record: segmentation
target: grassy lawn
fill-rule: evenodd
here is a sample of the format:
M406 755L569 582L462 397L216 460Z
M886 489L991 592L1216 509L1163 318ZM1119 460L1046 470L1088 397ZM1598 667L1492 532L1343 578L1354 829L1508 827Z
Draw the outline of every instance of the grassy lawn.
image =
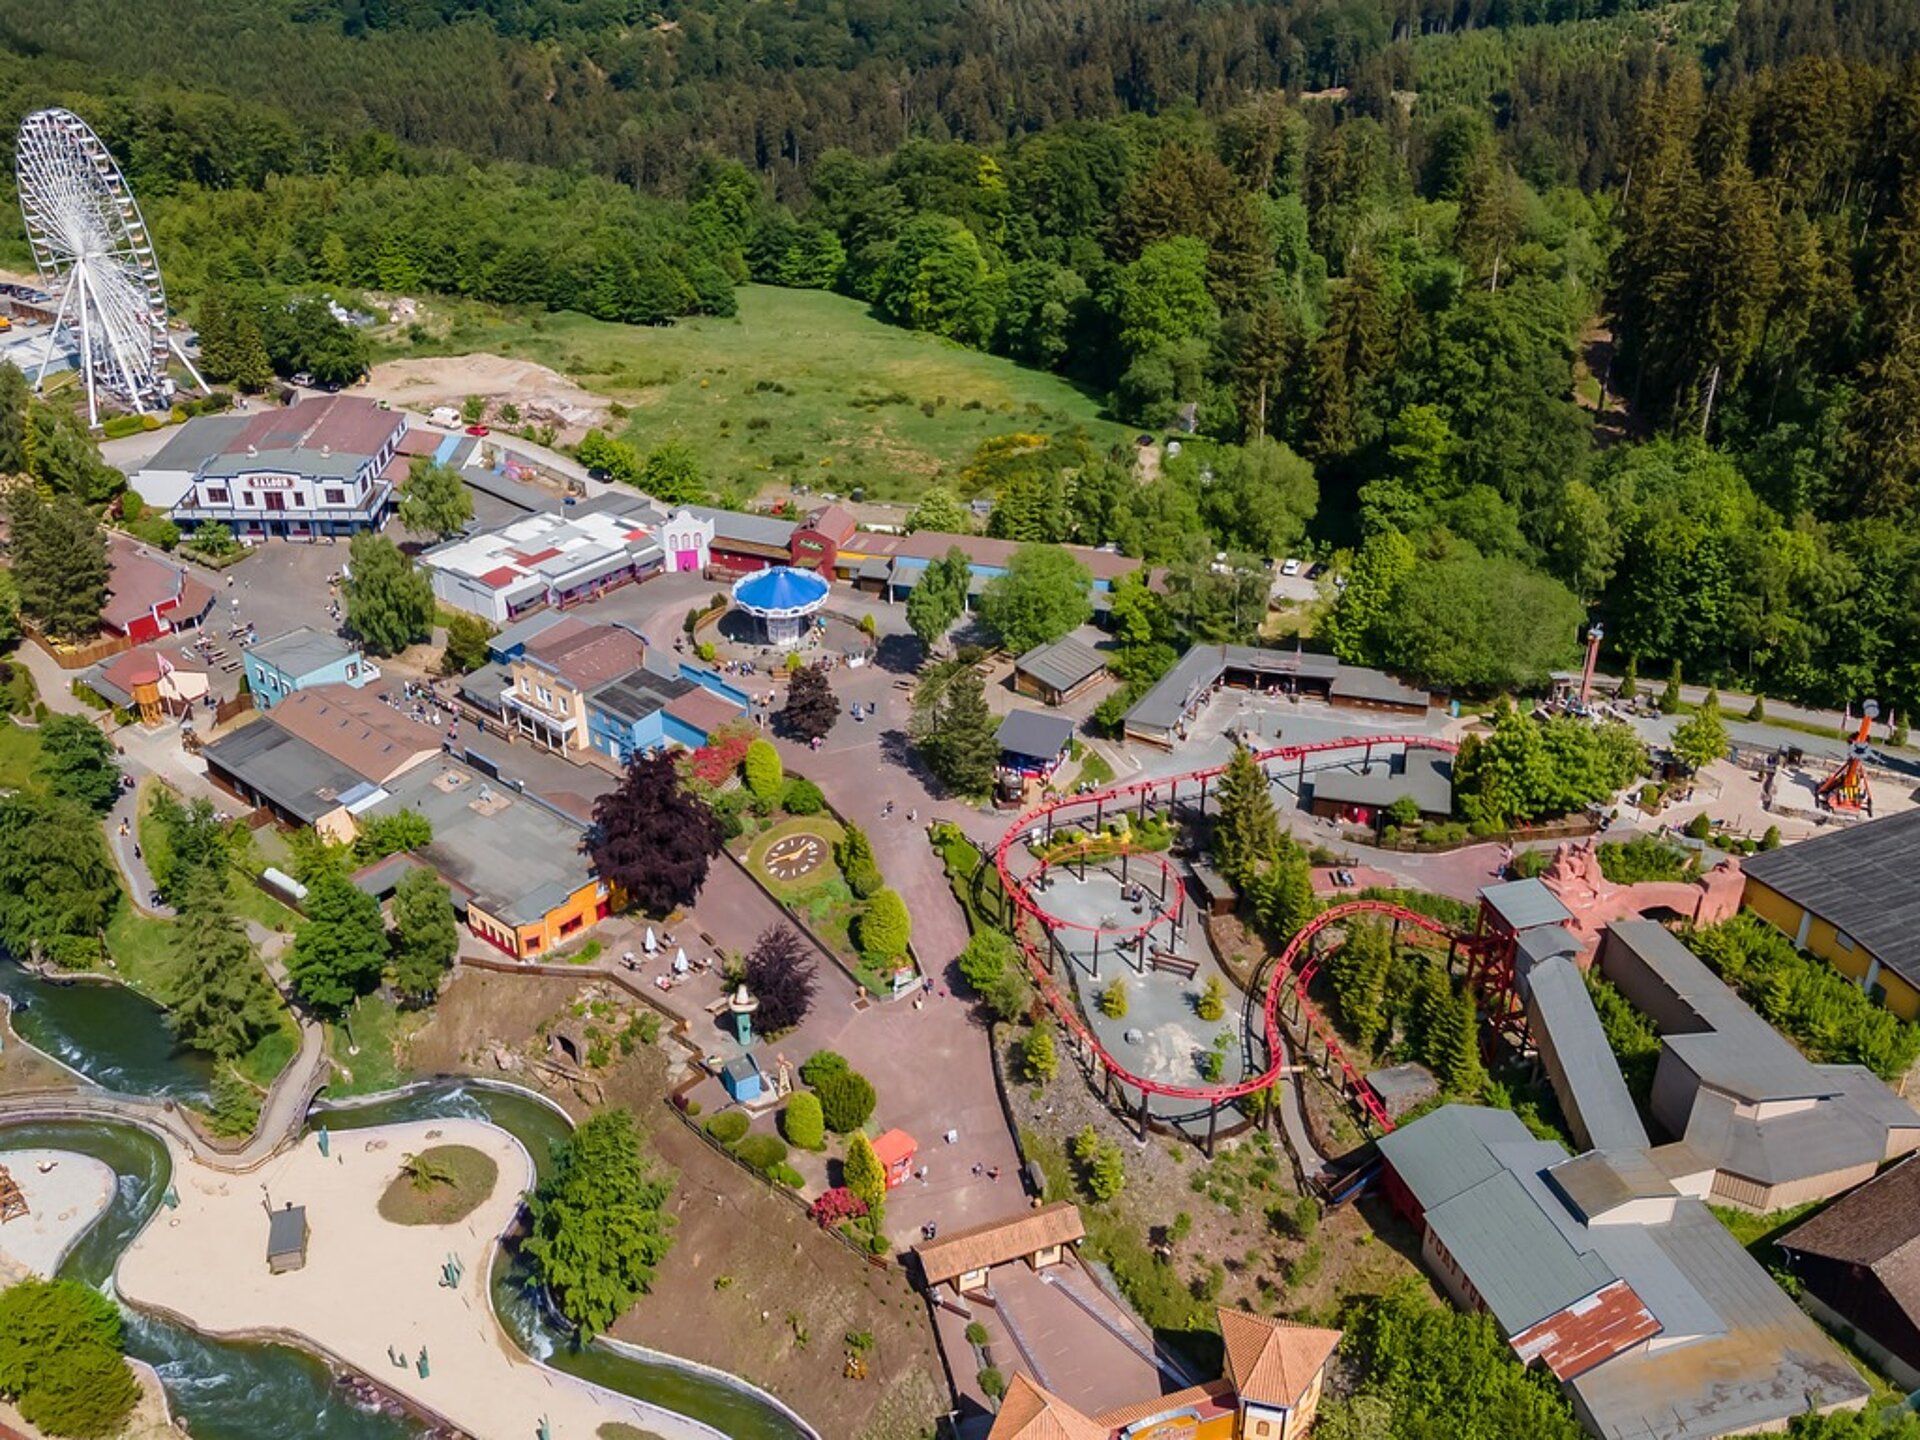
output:
M343 1024L327 1026L328 1048L336 1071L327 1089L335 1098L393 1089L412 1077L399 1058L399 1049L418 1022L416 1017L402 1013L392 1001L378 994L362 998L348 1011Z
M1114 772L1110 764L1102 754L1090 747L1083 747L1083 761L1073 783L1076 786L1082 784L1101 786L1108 784L1114 779Z
M8 719L0 718L0 792L37 788L38 783L34 773L40 758L40 740L37 732L20 727Z
M380 1216L391 1223L403 1225L448 1225L468 1216L491 1195L498 1181L498 1168L492 1157L465 1145L434 1146L409 1158L408 1167L390 1183L377 1205Z
M173 922L143 916L134 911L129 902L118 905L107 927L106 940L119 978L163 1005L172 1003L175 996L175 975L178 967L171 943Z
M842 826L828 816L786 817L750 841L744 857L758 879L783 903L798 903L818 889L827 881L840 879L840 874L830 852L843 836ZM766 853L779 841L797 833L820 837L829 851L819 867L789 882L781 880L769 873L764 864Z
M283 1011L277 1028L261 1038L251 1050L235 1063L240 1074L251 1083L264 1089L271 1086L273 1082L293 1059L299 1048L298 1033L289 1014Z
M645 451L674 437L694 448L716 488L731 485L747 495L797 482L844 495L860 487L868 499L910 500L938 477L954 475L984 439L1013 432L1049 432L1083 426L1100 447L1125 442L1127 428L1101 418L1101 404L1057 376L885 324L857 300L823 292L750 285L738 290L739 315L730 319L695 318L667 327L627 327L575 315L516 312L470 304L454 306L451 332L395 355L491 352L542 363L631 408L626 437Z

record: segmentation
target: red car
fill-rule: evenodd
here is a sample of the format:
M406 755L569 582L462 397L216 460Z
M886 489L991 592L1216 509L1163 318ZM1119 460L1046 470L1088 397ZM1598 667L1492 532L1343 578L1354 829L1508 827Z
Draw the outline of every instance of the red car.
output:
M473 424L466 427L465 432L468 436L483 437L490 435L490 428L481 424Z

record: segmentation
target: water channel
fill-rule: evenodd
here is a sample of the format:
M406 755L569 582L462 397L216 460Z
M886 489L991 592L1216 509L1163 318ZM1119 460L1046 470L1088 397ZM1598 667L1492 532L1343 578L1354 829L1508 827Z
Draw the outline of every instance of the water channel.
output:
M425 1432L414 1423L364 1411L335 1389L322 1362L288 1347L220 1342L156 1318L129 1313L126 1332L128 1353L155 1366L165 1383L170 1404L197 1440L412 1440ZM120 985L54 985L0 960L0 991L14 1004L13 1028L24 1038L107 1089L193 1101L204 1095L208 1070L202 1058L174 1051L161 1010ZM764 1399L695 1369L631 1355L598 1343L581 1347L549 1323L522 1269L503 1252L491 1280L495 1307L504 1327L523 1350L561 1371L702 1421L734 1440L806 1440L808 1432ZM0 1132L0 1144L65 1149L99 1158L117 1173L117 1193L106 1214L76 1247L61 1270L64 1275L103 1288L118 1258L160 1204L170 1178L170 1156L157 1139L134 1126L106 1121L15 1124ZM317 1111L311 1123L337 1131L398 1122L456 1116L488 1120L518 1137L544 1175L554 1142L566 1136L569 1123L555 1109L526 1093L475 1082L444 1081L393 1098Z

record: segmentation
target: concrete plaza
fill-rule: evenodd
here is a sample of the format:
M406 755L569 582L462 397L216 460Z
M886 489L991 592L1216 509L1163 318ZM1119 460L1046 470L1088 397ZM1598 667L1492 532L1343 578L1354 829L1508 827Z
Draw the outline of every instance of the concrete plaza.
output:
M91 1157L69 1151L37 1149L0 1149L0 1162L18 1185L29 1206L29 1213L0 1223L0 1272L53 1277L66 1254L107 1210L115 1192L115 1174L108 1165Z

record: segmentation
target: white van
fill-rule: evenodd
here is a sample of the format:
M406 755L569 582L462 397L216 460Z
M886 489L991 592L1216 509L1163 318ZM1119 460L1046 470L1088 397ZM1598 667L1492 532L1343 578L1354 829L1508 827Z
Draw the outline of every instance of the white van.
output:
M459 428L461 423L461 412L454 407L442 405L434 408L430 413L430 422L437 427L452 429Z

